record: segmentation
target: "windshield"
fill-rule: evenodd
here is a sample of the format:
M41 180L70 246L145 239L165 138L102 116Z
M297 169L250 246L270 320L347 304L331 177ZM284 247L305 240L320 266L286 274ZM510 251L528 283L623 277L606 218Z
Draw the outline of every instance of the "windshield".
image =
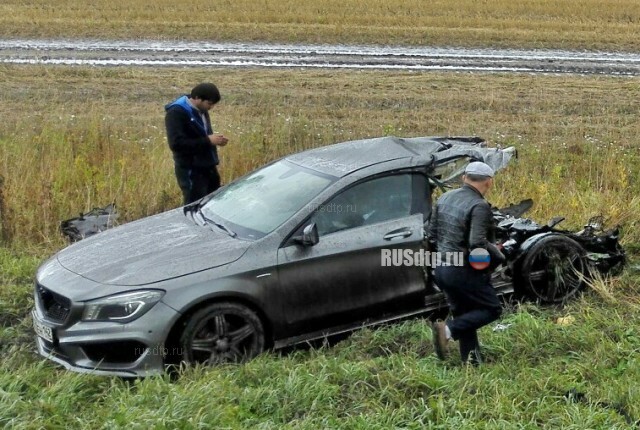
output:
M332 176L324 175L284 160L280 160L228 185L208 201L202 208L204 215L212 220L222 222L242 236L253 239L261 237L271 232L303 207L314 197L336 179Z

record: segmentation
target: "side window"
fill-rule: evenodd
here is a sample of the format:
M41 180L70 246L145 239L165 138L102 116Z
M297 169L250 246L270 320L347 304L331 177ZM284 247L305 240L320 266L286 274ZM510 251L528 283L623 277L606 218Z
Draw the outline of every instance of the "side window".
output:
M311 218L311 222L316 222L320 236L343 230L361 226L368 225L408 216L412 213L413 200L412 195L412 174L401 174L373 179L356 185L338 194L323 205L319 207Z

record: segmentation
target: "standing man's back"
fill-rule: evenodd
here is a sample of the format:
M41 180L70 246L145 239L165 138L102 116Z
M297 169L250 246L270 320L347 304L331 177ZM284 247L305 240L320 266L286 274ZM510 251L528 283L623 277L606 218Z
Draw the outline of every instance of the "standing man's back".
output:
M220 188L220 178L217 168L219 161L216 147L226 145L228 141L223 135L214 133L211 126L209 110L222 99L216 85L209 83L203 83L194 87L189 95L183 95L165 106L165 124L169 146L173 154L176 178L183 195L183 204L191 203Z

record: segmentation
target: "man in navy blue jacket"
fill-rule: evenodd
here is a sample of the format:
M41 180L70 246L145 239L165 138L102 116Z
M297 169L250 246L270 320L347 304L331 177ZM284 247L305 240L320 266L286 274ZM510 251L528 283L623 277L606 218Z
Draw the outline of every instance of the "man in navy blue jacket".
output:
M219 161L216 147L226 145L228 141L224 135L213 132L210 121L209 110L221 100L219 89L212 83L201 83L193 88L189 95L183 95L165 106L165 124L169 146L173 154L176 178L183 195L183 204L188 204L197 200L214 191L220 187L220 178L217 168Z

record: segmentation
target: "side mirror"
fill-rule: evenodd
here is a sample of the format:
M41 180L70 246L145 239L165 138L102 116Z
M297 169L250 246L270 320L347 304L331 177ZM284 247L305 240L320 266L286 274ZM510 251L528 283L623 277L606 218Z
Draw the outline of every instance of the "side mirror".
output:
M319 241L318 229L315 222L304 227L303 232L302 230L302 235L293 237L293 240L297 243L303 246L312 246L316 245Z

